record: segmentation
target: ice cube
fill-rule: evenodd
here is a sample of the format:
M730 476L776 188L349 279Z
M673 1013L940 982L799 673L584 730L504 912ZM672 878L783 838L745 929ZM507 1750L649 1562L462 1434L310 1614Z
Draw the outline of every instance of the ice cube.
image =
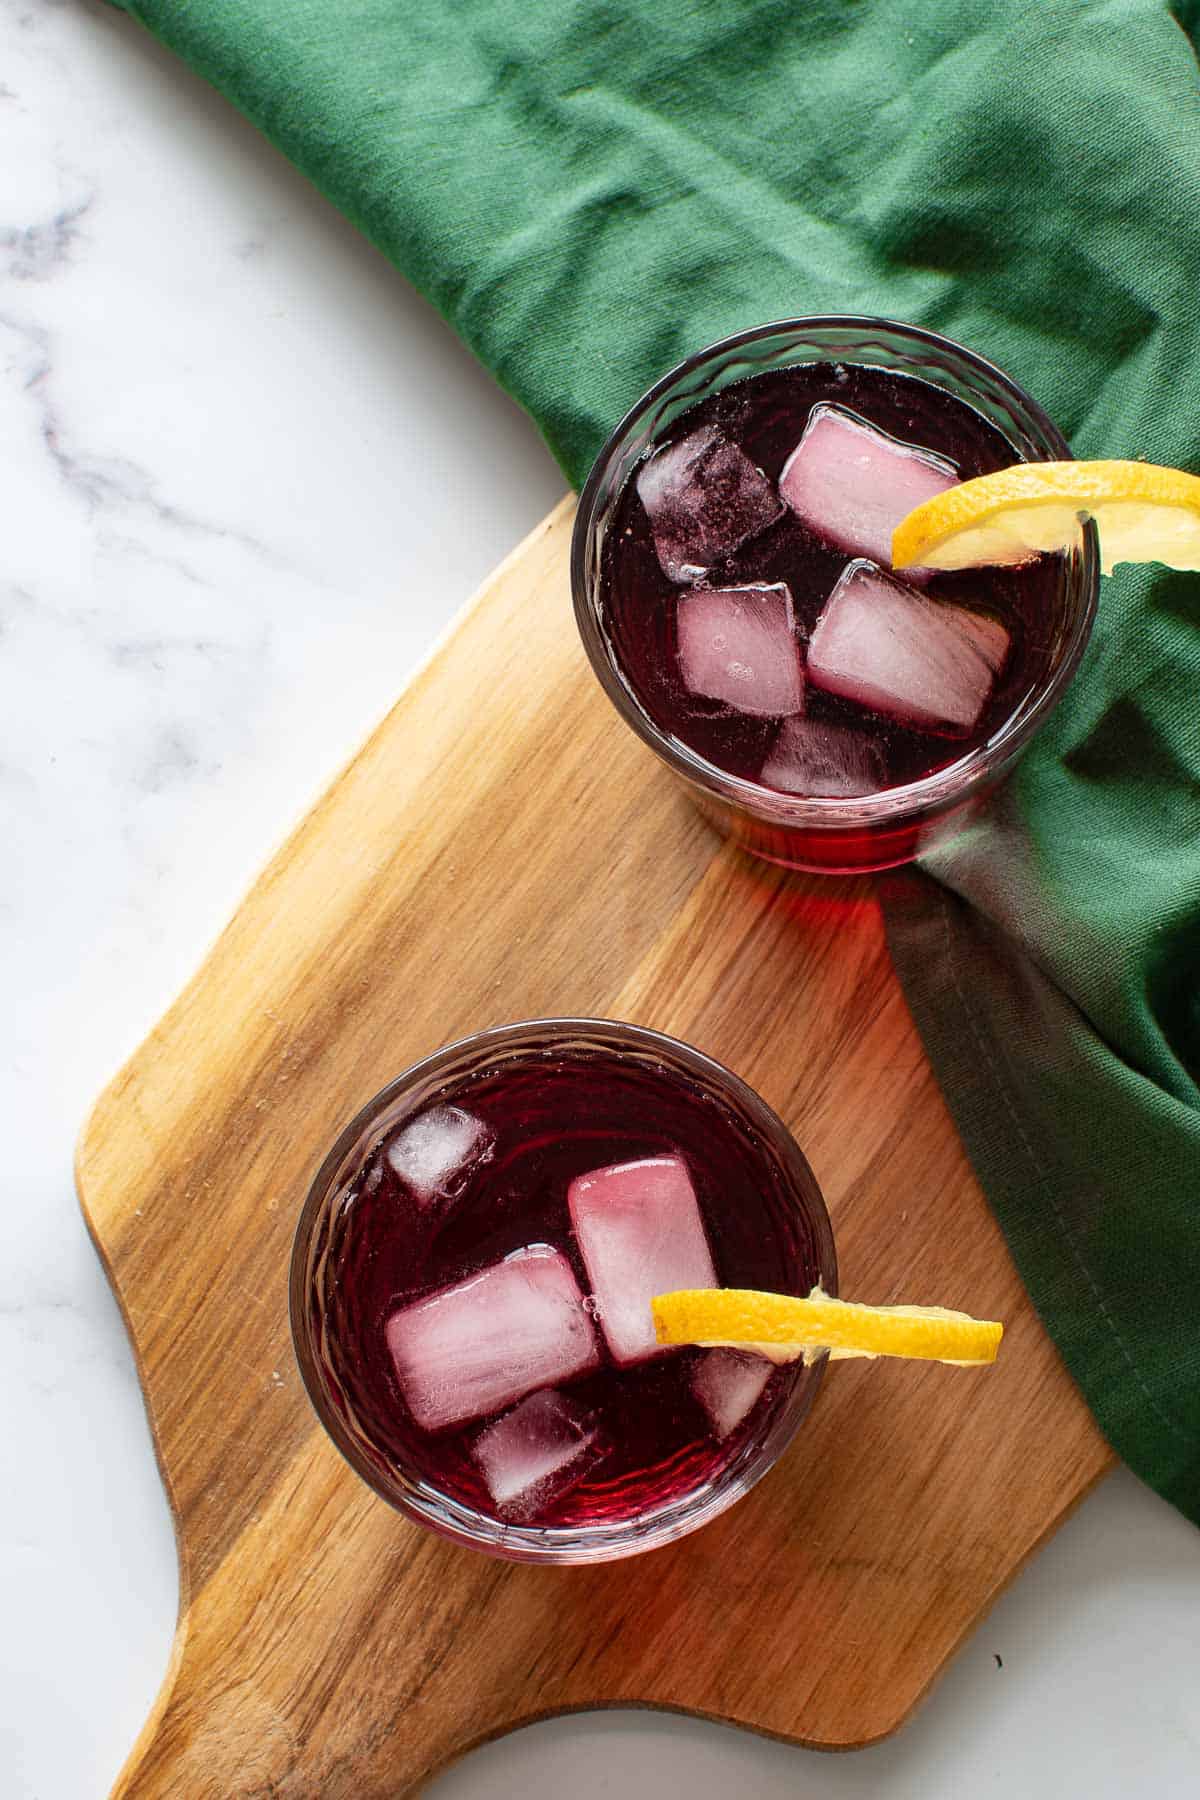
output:
M799 712L803 704L803 675L790 591L785 584L721 589L694 589L677 601L677 631L681 674L686 689L695 694L724 702L741 712L758 716L784 716Z
M442 1106L429 1109L405 1125L389 1144L386 1153L391 1168L424 1206L460 1191L470 1170L495 1154L495 1134L487 1124L456 1106Z
M657 557L665 574L675 583L701 579L709 567L781 517L784 509L771 483L738 446L725 438L715 426L703 426L680 441L657 451L641 468L636 479L636 490L650 520Z
M816 797L853 797L874 793L884 784L885 772L877 749L863 733L800 717L786 720L759 775L762 784L785 793Z
M1009 632L996 620L920 594L866 560L850 562L830 595L813 630L807 657L808 677L814 685L918 727L929 727L965 735L976 725L1009 649Z
M485 1428L473 1444L472 1453L480 1467L489 1492L498 1510L520 1517L546 1505L580 1481L599 1451L598 1432L592 1418L552 1388L533 1393L512 1410Z
M892 535L896 525L916 506L960 481L953 464L929 451L901 442L840 406L818 403L812 410L799 442L785 464L780 479L780 493L785 502L814 533L838 547L890 567ZM933 570L905 570L906 579L927 580Z
M583 1307L583 1297L566 1257L550 1246L533 1244L465 1280L401 1308L387 1321L386 1338L402 1393L416 1424L429 1432L500 1410L533 1390L583 1374L599 1364L599 1351L592 1322Z
M659 1352L649 1303L653 1296L678 1289L715 1287L719 1284L688 1168L680 1155L663 1155L605 1167L574 1179L568 1190L568 1208L591 1287L599 1304L599 1321L613 1357L620 1365L638 1362Z
M747 1417L763 1393L774 1366L764 1358L732 1350L712 1349L698 1361L693 1377L693 1390L708 1415L717 1441L724 1441Z

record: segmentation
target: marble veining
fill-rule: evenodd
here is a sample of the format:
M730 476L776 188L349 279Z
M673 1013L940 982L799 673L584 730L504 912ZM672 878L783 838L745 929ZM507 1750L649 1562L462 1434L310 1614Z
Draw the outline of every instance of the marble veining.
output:
M42 281L53 277L73 260L75 246L82 229L81 223L93 203L90 195L74 204L60 209L48 218L20 227L0 226L0 278L22 282Z
M134 459L90 449L73 442L64 421L54 385L53 341L47 329L27 320L0 315L0 333L12 339L11 365L18 386L29 398L36 410L38 434L53 467L64 486L87 506L90 515L106 509L123 513L143 513L182 533L228 537L260 557L271 559L271 549L253 534L202 518L160 495L155 477ZM104 541L107 548L147 555L147 547L131 539L121 540L110 535ZM31 262L15 263L10 273L13 280L43 279L43 273L30 274ZM41 242L34 227L18 235L30 259L38 254L27 246ZM179 568L192 579L201 579L180 563Z

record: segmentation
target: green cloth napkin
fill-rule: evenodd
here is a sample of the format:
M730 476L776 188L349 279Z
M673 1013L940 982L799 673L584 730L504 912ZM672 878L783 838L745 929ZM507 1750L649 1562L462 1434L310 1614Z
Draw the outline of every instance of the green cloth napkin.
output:
M1048 408L1082 456L1139 456L1200 470L1200 85L1195 54L1200 5L1158 0L448 0L126 0L126 8L212 80L393 259L536 420L570 480L578 485L612 424L652 379L685 354L737 328L805 312L880 313L940 329L1001 363ZM1099 623L1080 677L989 817L919 874L886 886L891 943L909 999L969 1152L1037 1306L1110 1442L1151 1485L1200 1522L1200 577L1126 568L1104 586Z

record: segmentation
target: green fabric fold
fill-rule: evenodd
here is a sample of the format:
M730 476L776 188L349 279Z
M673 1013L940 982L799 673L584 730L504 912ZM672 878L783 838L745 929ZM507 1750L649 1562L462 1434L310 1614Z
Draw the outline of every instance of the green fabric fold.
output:
M127 0L127 8L225 92L419 287L537 422L569 478L578 485L612 424L656 375L704 343L747 325L806 312L875 312L941 329L1002 364L1045 405L1081 456L1139 456L1200 470L1200 88L1196 5L1155 0L727 0L432 0ZM1200 578L1127 568L1105 583L1096 635L1072 690L989 815L918 875L886 884L890 941L910 1002L964 1140L1037 1306L1110 1442L1147 1481L1200 1523Z

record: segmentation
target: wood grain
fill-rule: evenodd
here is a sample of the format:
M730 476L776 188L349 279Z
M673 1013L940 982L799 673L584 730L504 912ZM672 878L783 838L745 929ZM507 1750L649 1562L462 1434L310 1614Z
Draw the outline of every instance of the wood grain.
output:
M785 877L716 842L677 784L620 723L589 675L570 620L566 568L572 505L565 501L494 576L446 642L261 876L196 977L98 1102L78 1147L78 1191L131 1332L179 1542L182 1608L162 1694L117 1784L116 1795L395 1800L464 1749L515 1724L567 1709L620 1702L677 1708L824 1747L860 1746L897 1727L1008 1580L1111 1461L1035 1318L961 1151L891 972L872 884ZM312 1417L290 1354L285 1281L293 1226L315 1166L345 1119L405 1064L462 1033L515 1018L570 1013L626 1018L685 1037L747 1077L794 1128L824 1188L837 1234L843 1293L869 1300L938 1301L1009 1321L1002 1361L988 1373L884 1365L835 1367L790 1454L746 1501L706 1530L643 1563L567 1570L499 1565L439 1541L394 1514L345 1468Z

